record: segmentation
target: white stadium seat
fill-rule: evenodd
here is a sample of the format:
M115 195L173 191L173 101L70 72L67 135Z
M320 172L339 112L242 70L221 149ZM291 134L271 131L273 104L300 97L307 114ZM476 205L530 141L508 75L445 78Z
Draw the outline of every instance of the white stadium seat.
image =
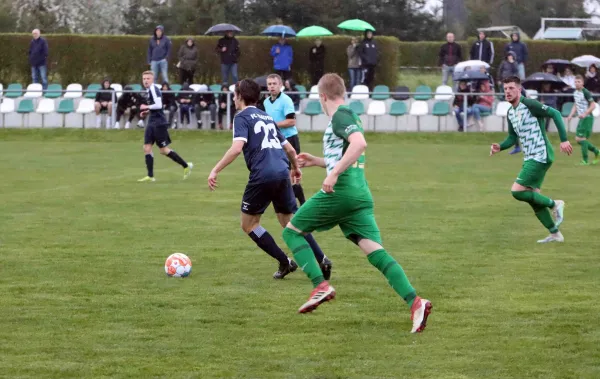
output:
M357 85L353 87L352 92L350 98L353 100L362 100L369 99L369 89L367 86L363 85Z
M427 101L415 101L411 104L410 111L410 115L415 116L422 116L427 115L429 111L429 107Z
M86 98L81 100L76 110L76 113L83 114L94 112L94 99L90 99Z
M2 115L2 127L21 127L22 117L16 113L16 107L15 100L10 98L3 98L0 107L0 112Z
M45 98L40 100L36 110L36 115L31 115L34 119L29 121L35 124L39 125L39 121L36 120L41 116L41 122L42 128L51 127L62 127L63 123L62 116L59 114L55 113L55 99L47 99Z
M527 97L535 100L536 99L538 98L538 91L536 90L535 90L530 89L526 90Z
M496 108L496 114L497 116L506 117L508 111L511 106L512 105L508 102L504 101L500 102L499 102Z
M47 99L45 98L40 101L36 110L36 113L51 113L55 111L55 104L54 99Z
M436 88L434 100L444 101L448 101L452 99L453 97L453 92L452 87L445 85L441 85Z
M235 84L231 84L229 87L229 91L232 92L236 91L235 90Z
M368 124L369 129L377 130L377 118L381 118L386 115L386 105L385 101L378 100L374 100L369 103L367 108L367 112L366 112L368 116L372 116L373 123L372 129L370 120Z
M599 117L600 115L600 106L597 102L595 106L593 112L592 110L592 115L595 117Z
M0 113L7 113L14 112L15 110L15 103L14 99L7 98L3 98L0 107Z
M196 84L192 84L189 86L193 91L198 92L204 87L205 88L207 88L206 85Z
M38 98L42 96L42 91L43 89L42 84L36 83L31 83L33 84L29 84L23 97L28 98Z
M0 83L0 98L2 96L3 92L3 84Z
M114 83L109 86L114 89L116 93L116 98L118 99L122 95L122 91L123 89L122 85L117 83Z
M313 85L310 90L310 92L308 98L310 99L314 99L318 100L319 98L318 90L318 86L317 85Z
M83 96L83 92L82 94L83 89L82 85L77 83L72 83L67 86L66 91L64 95L64 98L79 98Z

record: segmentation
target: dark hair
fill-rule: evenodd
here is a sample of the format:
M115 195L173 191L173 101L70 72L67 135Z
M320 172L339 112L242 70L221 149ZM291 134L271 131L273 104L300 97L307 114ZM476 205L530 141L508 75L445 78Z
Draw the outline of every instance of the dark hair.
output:
M515 85L520 85L521 83L521 81L519 77L515 76L510 76L506 78L503 81L504 84L513 83L517 84Z
M242 100L246 106L256 105L258 103L260 96L260 86L254 80L250 79L243 79L236 84L235 88L235 92L236 96Z

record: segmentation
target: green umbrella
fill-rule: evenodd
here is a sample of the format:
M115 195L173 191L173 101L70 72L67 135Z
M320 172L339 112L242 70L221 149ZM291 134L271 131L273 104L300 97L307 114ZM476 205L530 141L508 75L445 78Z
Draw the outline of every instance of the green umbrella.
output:
M296 36L299 37L312 37L329 36L333 35L333 33L324 27L314 25L312 26L306 27L299 31Z
M338 25L338 28L348 30L359 31L363 31L368 30L375 31L375 29L372 25L365 21L358 19L350 19L352 20L347 20L343 22Z

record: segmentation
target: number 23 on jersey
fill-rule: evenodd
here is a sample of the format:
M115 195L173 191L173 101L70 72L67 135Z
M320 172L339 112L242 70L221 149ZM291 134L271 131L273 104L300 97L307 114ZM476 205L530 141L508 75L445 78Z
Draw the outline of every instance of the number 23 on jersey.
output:
M261 149L271 148L280 149L282 148L279 140L277 137L277 131L276 126L272 123L268 123L268 124L263 121L258 121L254 126L254 130L255 134L259 134L262 130L264 133L264 137L262 142Z

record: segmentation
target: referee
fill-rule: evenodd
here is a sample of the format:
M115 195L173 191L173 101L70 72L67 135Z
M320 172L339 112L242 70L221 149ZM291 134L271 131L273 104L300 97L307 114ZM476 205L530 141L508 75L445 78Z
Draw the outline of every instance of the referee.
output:
M300 145L296 123L295 108L292 99L287 95L281 91L283 85L282 78L277 74L272 74L267 77L267 86L270 96L265 99L263 103L265 111L268 115L272 117L278 127L283 135L295 150L298 155L300 152ZM305 196L301 184L293 184L294 194L301 206L305 201Z

